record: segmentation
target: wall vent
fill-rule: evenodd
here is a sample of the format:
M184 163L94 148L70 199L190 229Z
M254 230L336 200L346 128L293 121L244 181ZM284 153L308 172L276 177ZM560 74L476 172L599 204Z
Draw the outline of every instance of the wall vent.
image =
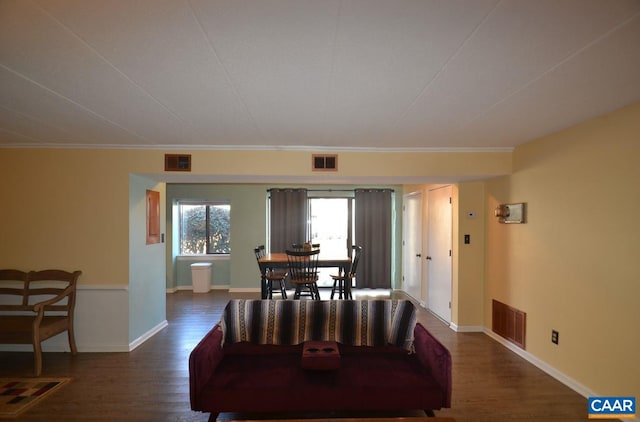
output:
M337 171L337 167L338 155L326 155L314 154L312 157L312 171Z
M191 172L191 154L165 154L165 171L180 171Z
M526 322L526 313L511 307L494 299L492 302L492 331L520 347L525 350Z

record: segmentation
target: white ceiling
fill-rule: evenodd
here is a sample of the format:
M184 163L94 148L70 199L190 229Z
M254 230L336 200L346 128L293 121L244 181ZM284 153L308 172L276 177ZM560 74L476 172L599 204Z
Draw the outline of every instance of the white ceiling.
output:
M0 146L81 146L96 147L282 149L444 150L511 147L640 100L640 0L353 0L251 0L0 0Z

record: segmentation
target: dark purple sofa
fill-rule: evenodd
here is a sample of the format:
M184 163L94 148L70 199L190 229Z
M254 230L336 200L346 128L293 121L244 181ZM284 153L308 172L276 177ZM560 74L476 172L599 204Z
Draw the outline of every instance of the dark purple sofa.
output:
M451 358L448 350L420 324L415 322L415 310L409 301L293 301L231 301L222 319L191 352L189 363L191 409L212 413L212 420L220 412L258 413L271 412L288 412L425 410L429 414L434 410L451 406ZM326 371L303 369L301 365L303 340L339 340L340 364L338 369Z

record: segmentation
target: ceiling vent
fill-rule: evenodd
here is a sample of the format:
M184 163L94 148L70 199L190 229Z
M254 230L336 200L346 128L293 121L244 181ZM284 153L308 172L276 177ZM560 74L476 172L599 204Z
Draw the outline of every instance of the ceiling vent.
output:
M191 155L171 154L165 154L165 171L176 171L191 172Z
M337 171L337 167L338 155L322 155L314 154L312 157L312 171Z

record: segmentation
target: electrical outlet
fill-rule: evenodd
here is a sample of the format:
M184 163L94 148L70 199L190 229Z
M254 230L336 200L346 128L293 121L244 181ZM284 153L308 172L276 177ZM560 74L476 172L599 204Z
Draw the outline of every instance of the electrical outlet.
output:
M555 330L552 330L552 334L551 339L552 343L556 344L557 346L559 343L559 332Z

